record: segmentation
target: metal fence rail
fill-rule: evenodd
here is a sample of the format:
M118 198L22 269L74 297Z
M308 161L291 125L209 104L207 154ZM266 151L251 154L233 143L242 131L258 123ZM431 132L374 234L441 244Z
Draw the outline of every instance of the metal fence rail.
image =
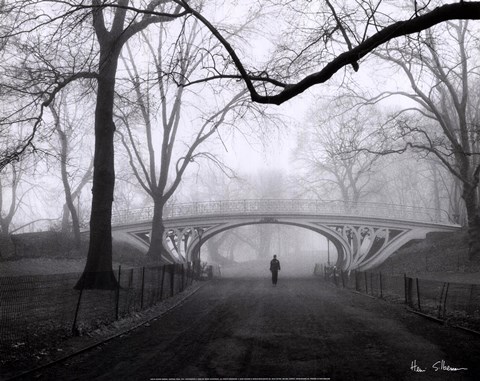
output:
M66 329L59 321L72 320L75 309L76 292L73 288L80 274L60 274L62 275L8 277L0 278L0 342L5 343L17 342L18 345L23 345L43 331L54 329L60 334L64 334Z
M443 320L455 325L480 331L480 284L469 284L435 281L404 276L387 275L380 273L355 271L351 272L344 272L328 265L317 264L313 273L338 286L395 302L401 302L415 310Z
M4 351L17 346L29 347L29 342L37 342L45 335L59 338L89 331L133 313L150 307L165 299L175 295L182 291L193 282L195 276L191 264L174 264L162 266L135 268L115 271L118 287L114 290L77 290L73 288L80 277L80 273L53 275L4 277L0 279L0 349Z

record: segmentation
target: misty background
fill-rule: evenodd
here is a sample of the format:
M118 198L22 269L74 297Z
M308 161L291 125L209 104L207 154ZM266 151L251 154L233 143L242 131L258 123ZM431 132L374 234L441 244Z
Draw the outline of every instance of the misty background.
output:
M244 87L237 81L202 82L183 87L172 166L182 162L184 153L199 139L195 129L217 123L206 140L200 142L168 204L223 200L256 199L294 199L341 200L348 203L373 202L436 209L460 225L466 225L467 216L464 202L461 198L462 183L449 166L455 167L451 145L441 128L443 121L436 113L436 106L445 114L455 114L455 90L450 94L439 87L441 82L462 92L461 76L470 90L469 110L465 111L469 120L478 121L478 51L477 29L463 20L435 27L423 38L396 42L378 50L361 64L358 73L347 69L339 73L327 84L309 90L282 106L250 104ZM90 217L94 136L93 126L94 86L87 80L73 85L61 92L42 117L42 128L36 136L34 149L19 161L14 161L2 171L0 184L2 233L6 235L40 231L71 232L71 216L65 202L65 186L68 182L82 231L87 231ZM136 175L143 166L132 162L149 157L144 128L149 123L158 127L166 117L159 94L168 99L165 104L171 108L179 97L177 72L183 70L195 81L211 70L219 56L226 61L218 43L192 19L172 21L167 32L162 26L131 40L121 56L117 77L118 91L115 112L115 167L116 177L113 214L153 206L152 199ZM321 11L314 5L263 8L256 3L242 5L226 2L217 7L206 7L205 12L215 23L224 27L245 63L257 68L283 68L287 81L306 72L327 53L311 50L300 53L300 46L311 39L310 29L318 26L312 16ZM336 253L325 238L307 230L289 226L264 224L247 226L223 233L206 242L202 249L202 259L223 264L260 262L266 264L274 253L279 256L285 272L311 271L314 262L336 262ZM2 136L6 144L23 139L29 123L18 123ZM161 90L156 90L153 68L162 48L164 66ZM381 10L403 17L408 2L383 2ZM200 53L176 59L190 49L197 49L201 43L210 52L197 67L193 67ZM238 102L220 123L211 117L237 96ZM135 91L141 87L152 114L147 124L141 111L142 101ZM468 78L459 74L459 62L468 62ZM162 128L151 133L158 152ZM2 103L4 114L13 108L6 98ZM342 43L332 42L332 54L342 49ZM423 57L413 53L411 44L420 47ZM442 56L437 69L429 64ZM439 68L450 74L446 79ZM170 173L168 181L174 181L174 174ZM301 11L305 17L294 19ZM11 62L16 62L11 52Z

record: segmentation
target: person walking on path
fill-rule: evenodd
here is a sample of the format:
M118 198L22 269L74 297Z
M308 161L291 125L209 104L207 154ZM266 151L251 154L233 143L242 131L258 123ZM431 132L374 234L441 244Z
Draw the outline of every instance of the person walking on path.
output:
M275 286L277 284L278 276L278 271L280 271L280 263L275 254L273 257L273 258L270 263L270 270L272 274L272 284Z

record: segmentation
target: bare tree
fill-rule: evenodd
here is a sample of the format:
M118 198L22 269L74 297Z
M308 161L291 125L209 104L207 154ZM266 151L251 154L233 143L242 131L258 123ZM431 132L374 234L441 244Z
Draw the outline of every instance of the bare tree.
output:
M346 203L347 207L353 206L360 201L366 201L374 192L378 192L381 184L376 176L380 169L378 164L380 156L359 150L366 146L376 149L382 143L374 134L375 129L381 124L378 116L379 110L365 107L361 110L355 109L351 103L345 104L338 99L325 106L316 106L304 130L299 133L296 150L296 158L306 170L302 177L303 187L320 198L335 199L340 199ZM326 110L321 113L317 110Z
M0 179L0 229L2 237L8 237L12 221L15 214L18 209L18 205L19 203L17 191L22 175L22 171L17 168L17 165L11 165L7 174L5 171ZM7 198L7 192L9 193Z
M60 145L58 150L55 143L50 150L57 152L60 164L60 173L65 195L65 204L63 208L62 227L62 231L65 233L73 232L75 247L80 248L81 241L80 228L80 222L77 209L75 204L80 195L83 188L91 181L93 169L93 158L89 159L85 147L90 142L82 143L87 132L85 126L85 119L88 108L88 102L84 102L84 99L77 97L74 102L70 102L66 93L62 93L57 99L49 105L49 109L52 115L54 129L57 134ZM83 110L79 110L76 104L83 104ZM86 168L82 168L85 162L88 163ZM69 215L71 218L71 230L69 223Z
M135 95L134 103L126 114L124 107L118 110L119 117L117 125L124 127L127 136L123 136L122 128L118 129L128 154L132 169L142 187L152 197L154 208L150 246L147 255L150 259L173 261L175 260L164 246L164 238L165 228L163 222L164 208L178 187L190 163L202 159L217 160L209 151L199 151L199 147L209 138L220 133L222 125L234 125L236 119L245 118L251 107L247 107L245 95L246 91L241 89L222 104L221 99L217 95L216 106L212 108L208 103L207 91L202 92L202 105L199 116L192 120L186 118L198 107L188 103L189 98L184 84L204 62L203 53L206 45L198 29L198 21L189 19L182 25L180 36L174 39L173 48L169 51L170 44L161 26L158 31L156 48L151 41L151 37L143 35L142 45L147 46L154 64L149 70L153 78L141 73L141 67L136 63L132 50L128 48L129 58L124 60ZM199 101L198 97L194 97L195 104ZM143 132L138 131L141 124Z
M282 199L287 197L289 192L289 184L285 175L278 169L262 169L247 179L250 186L250 197L267 200L270 199ZM274 246L276 229L274 225L269 223L263 224L253 225L244 229L247 233L247 237L253 242L251 247L255 249L257 258L263 259L271 256ZM243 242L248 241L244 237Z
M129 211L136 209L147 208L152 206L151 198L144 190L138 182L135 176L132 172L128 157L123 155L121 153L117 156L116 177L115 198L113 206L114 210L114 213L124 214Z
M436 217L445 217L442 211L449 208L448 190L450 186L448 174L439 164L437 161L427 159L423 156L411 152L407 152L401 155L395 155L383 156L382 160L383 164L381 170L377 175L382 181L383 185L380 191L376 193L373 201L415 207L435 209Z
M235 247L239 244L238 233L234 230L229 230L207 240L206 244L208 251L209 256L212 261L221 265L229 264L234 262L234 254L233 254Z
M0 257L7 257L12 254L13 248L10 234L16 229L12 230L13 222L21 207L24 199L32 188L33 186L21 187L22 179L29 170L28 165L28 161L24 161L20 163L12 163L1 172L0 177L0 238L2 242L2 246L0 250Z
M97 70L91 70L89 65L93 62L91 58L79 60L87 65L74 65L74 70L64 70L56 65L47 65L48 69L38 73L45 73L46 77L38 76L37 80L43 83L48 99L41 98L22 108L27 111L28 107L44 109L60 90L79 77L95 78L97 86L97 101L95 113L95 153L89 251L85 271L79 284L87 287L110 288L116 284L111 267L111 215L114 185L114 157L113 142L114 138L113 105L118 60L122 47L131 37L152 24L169 22L186 14L192 14L201 21L224 46L238 71L232 74L220 73L222 77L241 78L245 83L252 98L255 102L280 104L298 95L310 87L327 81L340 69L349 65L358 70L360 60L377 47L392 39L427 29L436 24L455 19L480 19L480 2L461 2L440 6L430 11L417 9L404 21L391 22L385 26L377 21L377 8L366 8L365 15L364 37L360 42L350 38L340 14L334 17L337 23L334 33L321 33L330 41L339 34L344 38L348 50L339 54L318 71L307 75L295 83L287 83L263 72L248 72L227 38L203 16L196 4L183 0L156 0L139 7L127 0L106 4L98 0L87 3L51 2L57 6L48 10L50 2L36 2L20 1L15 3L19 12L9 12L15 22L8 35L30 32L55 31L30 42L32 53L51 51L50 63L57 62L59 47L64 47L74 63L78 62L72 48L81 47L77 52L93 52L98 42L98 55L92 54L97 60ZM4 164L16 159L34 144L34 137L41 124L42 111L35 116L27 118L33 127L31 133L4 153L2 163ZM87 22L92 21L95 38L83 35L81 39L71 31L88 31ZM260 94L255 83L271 84L274 88L272 93ZM70 35L70 44L60 41ZM378 28L370 37L367 33L373 28ZM36 60L33 53L28 60Z
M244 81L254 102L276 104L281 104L297 96L313 86L329 81L336 72L350 65L356 72L360 69L361 60L380 46L392 40L424 31L436 25L452 20L480 20L480 2L466 2L462 1L438 6L432 9L431 1L424 6L418 6L416 1L402 12L397 8L392 11L389 1L380 1L373 5L370 1L364 0L357 2L359 6L335 8L329 0L324 5L329 9L311 13L319 18L315 19L315 25L307 25L310 40L292 50L293 58L288 57L280 60L278 67L269 68L259 71L248 70L241 57L218 28L185 0L179 0L186 12L192 14L201 21L222 44L231 58L235 71L212 72L210 78L198 80L202 82L214 78L238 78ZM304 63L306 59L309 63L306 75L301 69L300 74L294 75L297 63ZM304 0L301 14L310 11L310 5L317 6L315 2ZM293 36L297 27L293 18L289 20L292 26L288 33ZM396 20L393 15L404 16L404 20ZM295 2L287 2L285 6L290 7Z
M128 0L121 0L107 6L100 0L92 0L92 3L73 3L53 1L38 2L20 1L15 2L10 16L14 23L9 36L17 38L20 52L26 52L19 58L13 59L15 69L10 70L10 78L16 78L16 85L13 90L31 95L31 100L21 109L28 117L23 118L24 123L29 122L32 126L30 134L8 149L3 156L3 164L20 157L27 149L34 148L34 138L42 125L44 111L59 92L73 82L81 78L95 79L96 101L94 122L95 142L89 249L85 269L76 287L93 288L111 288L117 285L112 269L111 215L115 180L114 161L114 136L113 107L115 95L115 86L119 57L122 48L129 39L152 24L169 22L183 16L180 6L169 0L148 2L137 8ZM41 93L30 90L39 87L43 89ZM17 116L19 112L14 110L11 114Z
M390 128L386 130L386 138L397 141L398 147L390 152L403 152L409 148L428 153L436 157L451 174L459 179L462 185L462 198L465 203L468 219L470 246L470 258L480 256L480 217L478 188L480 176L480 148L478 144L478 127L480 123L479 105L480 99L478 71L480 62L470 52L472 41L468 22L449 22L442 29L430 30L418 39L404 45L391 43L382 51L375 54L401 69L408 81L411 89L380 93L376 100L394 95L401 95L414 102L414 106L404 108L392 115L390 119Z

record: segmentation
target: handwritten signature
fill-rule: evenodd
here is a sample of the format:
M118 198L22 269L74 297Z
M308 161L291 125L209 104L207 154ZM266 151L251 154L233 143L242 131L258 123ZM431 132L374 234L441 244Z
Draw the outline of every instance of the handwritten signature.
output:
M436 372L439 371L448 371L453 372L460 371L464 371L468 370L468 368L460 367L462 368L453 367L449 365L448 366L444 359L436 362L430 367ZM411 362L410 370L411 370L418 373L422 373L426 372L430 369L428 368L423 368L419 365L418 365L416 359Z

